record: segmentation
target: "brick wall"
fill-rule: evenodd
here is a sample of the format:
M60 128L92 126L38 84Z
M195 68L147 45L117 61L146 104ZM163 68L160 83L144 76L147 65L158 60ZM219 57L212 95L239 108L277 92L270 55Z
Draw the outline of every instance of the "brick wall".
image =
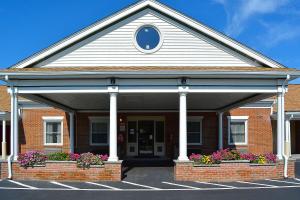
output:
M47 162L45 167L36 167L24 169L22 166L21 168L17 162L13 162L13 179L16 180L58 180L81 181L121 181L121 168L122 162L117 162L111 163L107 162L103 167L99 168L92 168L86 169L78 168L75 162ZM1 168L1 179L7 178L7 162L0 163Z
M222 163L215 167L194 167L192 162L178 162L175 164L174 171L175 180L180 181L197 181L216 182L237 181L241 180L248 181L268 179L279 179L284 178L283 173L283 162L281 161L275 165L261 165L263 166L252 165L248 163ZM294 166L294 160L290 160L288 167L288 177L295 177Z
M224 114L223 122L223 126L224 140L223 138L225 148L227 147L245 150L245 151L254 153L259 154L264 153L273 152L273 140L277 141L276 138L273 138L272 128L272 124L270 114L270 109L266 109L258 108L260 109L248 108L239 108L230 111L230 112ZM235 145L228 145L228 125L227 116L249 116L248 123L248 145L242 146L244 145L233 146Z
M19 134L20 152L23 153L30 150L42 150L40 151L55 149L65 152L69 152L69 125L68 123L69 119L68 114L64 112L56 109L39 109L41 110L33 109L22 110L22 116L19 130ZM52 146L44 146L44 129L43 116L64 116L63 123L63 146L50 145Z

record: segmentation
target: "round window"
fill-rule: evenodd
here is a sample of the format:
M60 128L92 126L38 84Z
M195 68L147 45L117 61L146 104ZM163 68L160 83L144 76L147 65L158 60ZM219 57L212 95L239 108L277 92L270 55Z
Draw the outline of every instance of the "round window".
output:
M151 52L155 51L158 47L160 43L161 40L159 31L154 27L149 25L147 25L138 29L135 40L136 40L136 43L140 50L144 51L145 52Z

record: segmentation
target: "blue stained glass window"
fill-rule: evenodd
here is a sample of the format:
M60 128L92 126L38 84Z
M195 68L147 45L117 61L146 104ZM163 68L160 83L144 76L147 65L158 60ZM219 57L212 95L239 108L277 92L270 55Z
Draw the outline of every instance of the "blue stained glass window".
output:
M150 26L144 26L138 30L136 37L136 41L140 48L141 48L147 51L151 50L157 47L160 41L160 37L159 33L154 27Z

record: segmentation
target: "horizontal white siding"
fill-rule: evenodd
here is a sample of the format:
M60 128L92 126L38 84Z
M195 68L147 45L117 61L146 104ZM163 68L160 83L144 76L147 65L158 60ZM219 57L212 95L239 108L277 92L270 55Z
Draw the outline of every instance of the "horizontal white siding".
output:
M95 35L59 53L36 65L36 67L60 67L93 66L243 66L248 67L257 65L252 61L213 41L183 26L152 11L146 10ZM160 49L154 53L150 54L145 54L136 49L133 42L135 32L140 26L146 24L153 24L159 29L163 36L163 43Z

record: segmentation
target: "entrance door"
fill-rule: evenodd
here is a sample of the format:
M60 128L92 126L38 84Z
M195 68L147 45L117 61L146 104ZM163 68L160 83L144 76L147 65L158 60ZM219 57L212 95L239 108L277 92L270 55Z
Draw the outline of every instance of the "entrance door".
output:
M144 117L136 116L127 118L128 123L127 136L127 156L139 156L143 157L160 156L165 156L165 127L164 118L160 117Z
M153 156L154 154L154 121L150 120L144 120L142 121L138 121L138 142L139 152L139 156Z

